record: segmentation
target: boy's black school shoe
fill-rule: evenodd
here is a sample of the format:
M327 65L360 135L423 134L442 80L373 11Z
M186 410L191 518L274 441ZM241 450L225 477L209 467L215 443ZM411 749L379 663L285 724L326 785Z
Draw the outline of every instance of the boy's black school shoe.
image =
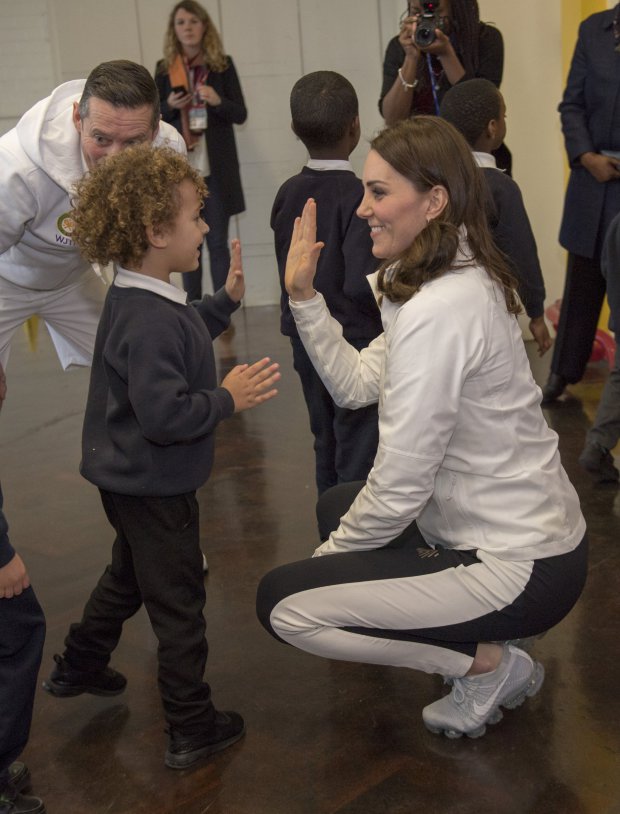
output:
M43 688L52 695L59 697L71 697L87 692L95 695L106 696L114 696L123 692L127 683L126 678L120 673L108 667L99 671L86 671L74 669L64 658L56 654L54 660L57 666L52 672L48 680L43 682Z
M556 401L563 393L568 383L566 379L559 374L551 373L546 383L542 388L542 399L541 404L544 406L548 405Z
M16 761L9 766L9 783L20 793L28 792L31 788L31 776L28 768L24 762Z
M591 442L586 444L578 459L580 465L593 476L596 483L617 483L620 479L620 472L614 464L614 459L610 451L596 442Z
M9 783L0 793L0 814L45 814L46 810L42 800L36 797L27 796L20 793Z
M238 741L245 733L245 724L243 719L238 713L231 711L223 712L217 711L214 725L206 734L188 736L171 729L169 733L169 745L165 755L165 765L173 769L186 769L198 761L224 749Z

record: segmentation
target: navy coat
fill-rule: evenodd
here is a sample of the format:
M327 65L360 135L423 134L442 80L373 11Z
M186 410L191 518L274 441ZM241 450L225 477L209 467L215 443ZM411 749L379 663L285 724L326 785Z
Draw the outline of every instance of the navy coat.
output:
M613 21L616 9L593 14L581 24L563 98L559 110L571 172L566 193L559 240L562 246L572 253L590 258L598 256L607 229L612 219L620 210L620 181L614 180L600 184L579 162L579 156L585 152L609 150L620 151L620 54L614 50Z
M207 105L208 124L206 133L207 137L207 149L211 174L218 179L220 192L226 215L231 216L244 211L245 207L233 124L242 124L247 119L247 111L239 79L232 58L227 56L228 66L224 72L209 71L206 84L212 86L222 99L222 103L216 107ZM171 84L164 64L161 60L157 65L155 73L155 81L159 90L162 118L166 122L172 125L181 133L181 112L168 106L167 99L171 91Z

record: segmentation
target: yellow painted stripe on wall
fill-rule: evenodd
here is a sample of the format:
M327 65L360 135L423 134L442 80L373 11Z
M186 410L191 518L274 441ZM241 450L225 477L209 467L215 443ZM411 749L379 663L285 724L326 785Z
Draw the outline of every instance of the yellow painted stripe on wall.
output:
M610 7L606 0L562 0L562 54L564 75L567 75L576 42L579 24L586 18L592 14L608 9Z

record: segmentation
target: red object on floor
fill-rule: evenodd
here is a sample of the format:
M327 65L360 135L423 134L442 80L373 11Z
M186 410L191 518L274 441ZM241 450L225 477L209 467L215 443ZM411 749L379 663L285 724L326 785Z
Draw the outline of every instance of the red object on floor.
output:
M605 360L611 368L614 362L616 350L616 344L614 338L607 332L599 328L596 331L590 361L595 362ZM561 305L561 299L558 299L544 311L547 318L552 324L557 334Z

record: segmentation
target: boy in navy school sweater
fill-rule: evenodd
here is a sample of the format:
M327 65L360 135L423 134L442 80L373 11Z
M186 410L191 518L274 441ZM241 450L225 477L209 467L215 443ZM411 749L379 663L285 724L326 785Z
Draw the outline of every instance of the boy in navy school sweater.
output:
M205 591L201 566L198 507L195 492L209 477L213 459L214 431L221 420L273 397L278 368L266 358L252 365L236 365L218 387L211 339L226 328L245 291L239 241L233 241L231 265L224 289L188 305L187 295L170 282L170 274L194 269L207 227L199 215L206 189L201 178L182 157L170 150L141 146L128 149L98 165L78 185L73 238L90 262L117 263L116 275L105 302L98 328L83 430L81 474L99 487L104 510L116 534L110 562L88 601L81 622L70 626L63 656L55 656L56 666L44 687L54 696L65 697L86 693L115 696L125 690L126 678L106 665L120 637L123 624L144 604L158 641L158 682L170 738L164 761L169 768L182 769L236 742L244 733L244 720L236 712L220 712L214 707L204 675L208 649L204 617Z
M303 76L293 87L290 99L293 131L309 151L309 161L300 173L287 180L279 189L272 208L271 219L282 292L281 301L281 333L290 337L295 368L300 377L315 442L316 482L319 495L338 483L366 479L375 457L378 441L377 405L354 410L340 408L335 404L312 365L297 332L284 286L284 270L295 218L310 197L318 203L317 239L325 243L314 283L317 291L322 293L332 314L342 325L344 337L358 350L368 345L382 330L379 310L366 277L377 269L367 224L355 214L363 193L362 182L355 176L349 157L359 141L360 133L357 96L351 83L344 77L332 71L318 71Z
M492 199L489 215L489 223L496 245L508 257L518 284L518 292L526 312L530 319L529 328L537 344L541 356L550 348L552 343L544 318L545 288L534 236L519 187L513 179L497 168L492 152L503 142L506 134L505 103L501 93L489 80L477 78L455 84L445 95L440 106L440 115L455 126L465 137L472 149L474 157L484 173Z
M30 786L30 772L24 763L16 760L28 741L38 674L45 637L45 616L32 587L23 561L9 541L8 523L3 512L3 492L0 484L0 811L15 814L22 812L33 814L45 814L45 806L40 799L23 794ZM6 381L3 368L0 363L0 410L6 395Z

